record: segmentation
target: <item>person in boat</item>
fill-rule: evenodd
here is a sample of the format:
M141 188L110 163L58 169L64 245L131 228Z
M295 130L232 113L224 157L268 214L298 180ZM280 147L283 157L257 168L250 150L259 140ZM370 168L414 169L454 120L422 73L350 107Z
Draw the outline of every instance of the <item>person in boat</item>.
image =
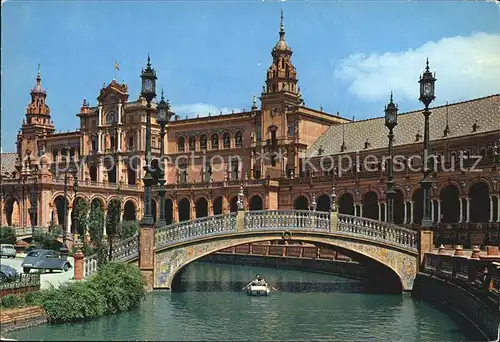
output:
M267 285L264 279L258 274L257 273L256 278L252 283L253 286L265 286Z

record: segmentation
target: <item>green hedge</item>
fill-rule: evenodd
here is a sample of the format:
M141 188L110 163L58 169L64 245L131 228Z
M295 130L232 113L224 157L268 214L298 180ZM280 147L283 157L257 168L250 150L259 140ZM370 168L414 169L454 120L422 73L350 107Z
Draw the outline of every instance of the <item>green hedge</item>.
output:
M29 305L38 305L44 308L51 322L57 323L62 322L71 322L92 319L110 313L115 313L128 310L139 305L145 294L144 287L146 283L138 268L134 265L117 262L113 262L105 265L88 280L63 284L57 288L53 287L49 289L23 295L10 295L3 297L1 303L3 307L8 308Z

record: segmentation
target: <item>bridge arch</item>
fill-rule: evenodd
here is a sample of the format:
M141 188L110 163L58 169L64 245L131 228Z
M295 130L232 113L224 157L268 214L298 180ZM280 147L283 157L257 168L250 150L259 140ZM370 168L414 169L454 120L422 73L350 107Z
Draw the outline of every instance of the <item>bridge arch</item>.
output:
M157 251L154 269L154 289L172 289L172 283L181 270L191 263L203 257L224 249L247 243L282 240L282 232L274 231L266 232L254 232L250 234L228 234L224 236L206 237L199 240L182 243ZM385 247L381 253L381 246L375 244L357 240L344 236L332 236L332 234L300 232L293 232L294 240L323 245L327 245L335 249L339 249L361 262L373 262L382 267L389 270L394 277L398 281L398 285L401 290L411 290L418 268L418 253L408 253L397 248Z

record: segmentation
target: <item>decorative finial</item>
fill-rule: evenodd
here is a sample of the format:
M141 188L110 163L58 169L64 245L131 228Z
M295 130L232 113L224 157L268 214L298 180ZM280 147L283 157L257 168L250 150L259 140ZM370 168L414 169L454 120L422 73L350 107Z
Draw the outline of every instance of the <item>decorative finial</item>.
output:
M151 62L149 61L151 61L149 52L148 54L147 61L147 67L150 67L151 66Z
M284 18L283 9L281 9L281 18L280 29L280 33L284 33Z
M253 97L253 104L255 105L257 101L256 98L255 94Z
M161 94L161 100L164 100L164 92L162 87Z
M391 89L390 98L390 103L393 103L393 93Z
M449 121L448 104L448 100L446 103L446 125L443 133L444 137L448 136L449 135L451 131L449 127Z
M40 63L38 63L38 67L37 76L40 77Z
M430 70L429 65L429 60L427 56L426 61L426 71L429 71Z

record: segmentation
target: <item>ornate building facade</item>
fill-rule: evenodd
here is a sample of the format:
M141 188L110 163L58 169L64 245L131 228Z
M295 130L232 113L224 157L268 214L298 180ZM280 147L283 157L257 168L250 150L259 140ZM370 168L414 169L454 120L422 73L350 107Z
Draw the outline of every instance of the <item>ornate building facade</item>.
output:
M165 208L167 224L237 210L238 193L243 189L245 208L251 210L283 209L287 208L329 210L331 198L335 198L340 212L381 220L385 220L387 174L383 158L387 153L387 132L383 118L354 121L305 106L298 84L298 73L292 62L292 50L287 43L282 19L278 41L272 50L272 63L268 70L258 106L254 95L250 110L237 113L212 113L208 116L182 119L174 113L168 125L164 146L166 157L166 194ZM17 152L2 154L1 225L6 226L46 226L53 222L66 225L67 231L72 231L73 211L79 198L106 207L113 198L122 197L122 219L127 220L141 219L146 136L146 99L130 100L127 85L114 80L100 90L95 107L84 100L79 112L80 130L58 134L52 121L39 73L17 139ZM483 98L432 108L430 137L432 152L439 155L433 175L432 200L432 216L440 243L500 244L500 140L500 94ZM423 117L420 110L401 114L395 132L395 154L400 156L401 169L395 172L396 195L395 206L395 223L408 226L419 225L422 218L422 196L419 183L423 175L418 169L423 147ZM152 156L160 159L160 125L152 118ZM159 201L154 195L153 216L157 218ZM67 186L67 213L64 212L64 182ZM38 204L33 212L30 208L35 199ZM334 184L336 197L332 197Z

